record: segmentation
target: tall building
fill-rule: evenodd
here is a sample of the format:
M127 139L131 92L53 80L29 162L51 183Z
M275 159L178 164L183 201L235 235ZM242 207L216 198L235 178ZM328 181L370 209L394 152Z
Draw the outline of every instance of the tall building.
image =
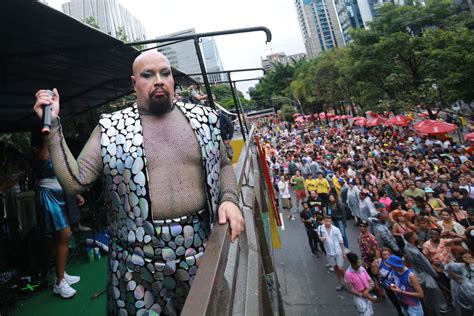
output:
M160 47L159 46L158 51L164 54L168 59L171 65L175 68L183 72L188 74L197 73L201 72L198 59L196 53L195 45L193 40L188 40ZM180 36L191 35L196 33L194 28L190 28L192 29L188 29L165 35L158 37L158 39L163 38ZM192 76L196 80L202 82L202 76ZM167 44L165 43L160 43L159 45Z
M139 20L132 15L115 0L72 0L62 5L62 12L92 26L95 25L104 32L119 39L127 41L137 41L146 39L146 32Z
M172 44L158 48L158 50L168 58L172 66L187 74L200 73L201 71L198 60L194 43L194 40L190 40ZM223 71L223 68L216 44L212 37L202 38L201 45L201 50L206 68L207 72ZM196 33L194 28L192 28L158 37L159 38L163 38L188 35L191 35ZM211 83L226 80L227 76L219 74L212 74L207 76ZM204 79L200 76L193 76L194 79L202 83Z
M315 57L325 50L337 47L342 47L350 40L348 32L351 25L351 17L347 8L344 0L295 0L296 11L308 57Z
M220 57L217 46L213 37L202 38L201 44L204 60L206 67L207 72L216 72L224 70ZM208 77L210 82L214 83L228 80L228 76L225 74L210 74Z
M266 58L263 58L261 61L262 68L267 72L269 72L274 69L275 65L279 63L284 64L291 64L298 61L299 60L306 57L307 56L303 53L296 54L287 56L286 54L282 52L277 52L279 53L274 53L266 56Z
M382 6L388 3L399 5L404 5L406 1L402 0L357 0L357 2L364 27L368 29L368 24L379 14L378 9ZM424 0L418 1L423 2Z

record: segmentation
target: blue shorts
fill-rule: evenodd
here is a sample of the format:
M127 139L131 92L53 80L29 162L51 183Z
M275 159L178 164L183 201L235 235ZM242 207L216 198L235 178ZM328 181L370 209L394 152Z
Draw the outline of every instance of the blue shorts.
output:
M55 231L59 231L68 227L69 225L69 218L68 218L66 205L65 196L62 190L56 190L43 187L38 187L37 194L38 200L38 204L41 210L44 217L44 222L46 231L50 233Z

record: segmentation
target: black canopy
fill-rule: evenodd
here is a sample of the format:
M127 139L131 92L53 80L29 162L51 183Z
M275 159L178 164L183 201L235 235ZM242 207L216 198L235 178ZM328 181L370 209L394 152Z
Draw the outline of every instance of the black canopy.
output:
M0 54L0 131L14 131L29 130L33 124L37 124L38 120L33 112L34 94L39 89L58 88L61 99L61 116L73 115L101 105L133 92L130 79L132 63L139 51L104 33L58 11L34 0L2 0L0 4L0 30L2 30ZM191 79L173 68L176 78L182 84Z

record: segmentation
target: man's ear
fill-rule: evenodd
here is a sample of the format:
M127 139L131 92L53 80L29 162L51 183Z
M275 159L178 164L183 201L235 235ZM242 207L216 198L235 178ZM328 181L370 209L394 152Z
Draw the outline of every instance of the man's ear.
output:
M135 87L136 81L135 82L135 77L133 76L131 76L131 79L133 87Z

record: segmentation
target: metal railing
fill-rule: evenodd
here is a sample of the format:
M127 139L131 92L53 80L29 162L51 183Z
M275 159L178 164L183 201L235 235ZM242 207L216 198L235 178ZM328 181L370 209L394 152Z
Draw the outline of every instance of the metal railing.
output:
M241 206L245 220L245 230L236 242L230 243L230 228L228 224L222 225L216 224L209 239L205 254L200 263L198 271L191 288L181 315L185 316L210 315L283 315L277 276L273 265L272 254L270 247L271 229L264 230L265 220L261 215L267 211L268 195L263 179L258 152L253 141L255 129L253 128L242 151L236 167L235 172L241 199Z

